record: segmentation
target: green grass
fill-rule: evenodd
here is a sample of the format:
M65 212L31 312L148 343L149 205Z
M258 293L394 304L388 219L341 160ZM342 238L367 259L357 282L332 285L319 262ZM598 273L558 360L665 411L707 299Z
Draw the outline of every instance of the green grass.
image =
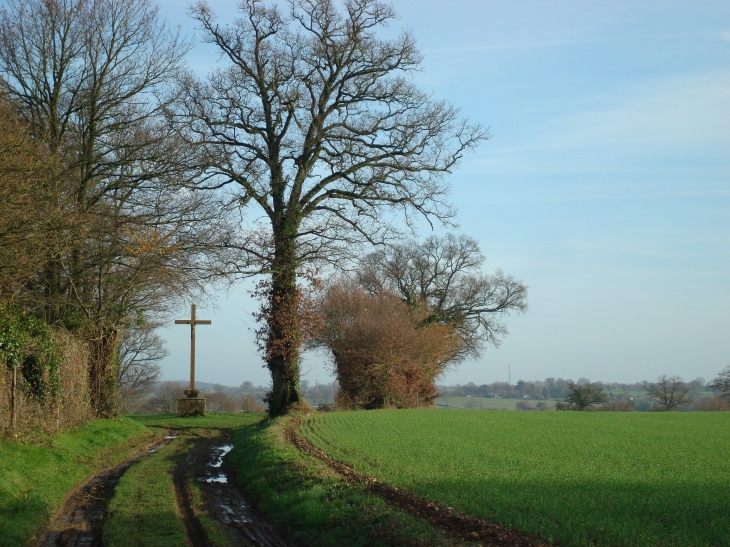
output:
M387 505L379 498L365 493L362 488L344 482L320 461L299 451L284 441L283 430L289 422L287 417L234 430L234 447L227 458L227 465L235 470L237 483L244 487L256 502L260 511L272 521L288 531L304 545L316 545L322 547L347 547L397 545L426 547L430 545L449 546L458 544L435 530L426 523Z
M169 429L174 430L203 429L209 428L214 429L227 429L247 425L261 421L264 417L264 414L249 413L221 413L219 414L210 414L200 417L179 417L173 414L133 415L128 418L148 427Z
M192 437L182 437L159 449L153 456L143 458L140 462L132 466L122 477L115 490L115 494L108 508L109 513L103 527L103 542L106 547L125 547L129 546L166 547L186 544L186 534L184 526L177 514L172 477L172 473L176 465L183 460L194 441Z
M351 465L357 470L474 515L543 537L564 547L597 545L602 546L730 546L730 413L699 413L459 412L416 410L331 413L303 420L302 433L335 458Z
M140 424L125 418L115 420L98 420L66 433L44 439L42 443L33 445L0 440L0 546L15 546L31 544L36 534L40 532L69 491L78 483L94 472L123 460L134 450L134 446L151 440L152 432Z

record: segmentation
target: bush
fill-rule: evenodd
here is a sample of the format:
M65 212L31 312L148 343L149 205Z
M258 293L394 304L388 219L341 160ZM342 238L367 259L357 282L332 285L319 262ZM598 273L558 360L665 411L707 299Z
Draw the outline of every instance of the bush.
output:
M635 412L638 410L632 405L626 401L613 401L609 404L598 407L599 410L604 411L627 412Z
M730 403L722 397L715 397L709 398L701 399L693 404L692 409L699 411L730 411Z

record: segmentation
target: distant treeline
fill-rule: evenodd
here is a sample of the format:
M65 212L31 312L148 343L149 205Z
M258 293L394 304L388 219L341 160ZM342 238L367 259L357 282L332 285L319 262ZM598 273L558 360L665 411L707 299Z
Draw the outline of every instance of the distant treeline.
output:
M547 379L532 381L518 380L516 384L510 384L506 382L496 382L489 384L478 385L472 382L463 385L457 384L452 386L438 385L439 392L444 396L455 397L466 396L492 398L510 398L519 399L526 398L540 400L564 398L568 391L568 385L574 380L559 378L545 378ZM586 384L590 383L601 388L605 391L613 392L619 390L627 392L641 391L643 395L651 384L648 380L632 383L606 382L592 382L585 378L581 378L575 383L580 384ZM699 377L687 383L694 391L711 391L710 384L706 382L704 378Z

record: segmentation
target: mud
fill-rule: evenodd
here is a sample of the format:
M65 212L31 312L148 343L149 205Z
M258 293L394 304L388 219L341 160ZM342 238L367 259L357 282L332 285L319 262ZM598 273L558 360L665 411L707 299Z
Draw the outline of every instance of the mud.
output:
M224 457L232 447L227 437L217 437L200 444L190 452L185 464L194 474L200 486L209 515L223 526L225 535L232 545L247 547L297 547L296 543L275 530L257 511L245 493L229 480L230 471L224 464Z
M176 437L168 436L147 446L119 464L101 471L74 489L66 499L44 532L35 543L35 547L101 547L101 525L109 502L113 496L116 485L127 470L144 457L155 452Z
M487 547L551 547L549 544L537 538L514 531L502 526L460 512L404 490L382 482L377 479L356 472L350 467L329 457L326 453L298 434L299 418L292 420L292 426L285 431L286 439L299 450L310 454L321 460L348 482L363 485L369 493L379 496L387 503L420 518L424 518L434 526L447 531L454 537Z

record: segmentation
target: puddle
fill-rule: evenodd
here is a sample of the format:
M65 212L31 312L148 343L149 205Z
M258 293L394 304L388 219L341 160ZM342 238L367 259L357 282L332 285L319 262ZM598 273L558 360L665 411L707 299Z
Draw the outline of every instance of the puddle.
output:
M178 438L178 435L167 435L169 436L165 436L164 439L174 439Z
M217 446L209 446L199 457L203 464L197 475L197 480L201 482L201 489L211 516L222 524L232 545L242 545L258 547L292 547L289 543L283 540L277 533L258 513L246 495L229 478L223 460L231 451L233 446L226 438L221 438Z
M225 472L220 470L223 462L223 459L232 449L234 445L228 444L217 447L214 448L206 467L205 475L197 478L198 480L209 483L228 483L228 478Z

